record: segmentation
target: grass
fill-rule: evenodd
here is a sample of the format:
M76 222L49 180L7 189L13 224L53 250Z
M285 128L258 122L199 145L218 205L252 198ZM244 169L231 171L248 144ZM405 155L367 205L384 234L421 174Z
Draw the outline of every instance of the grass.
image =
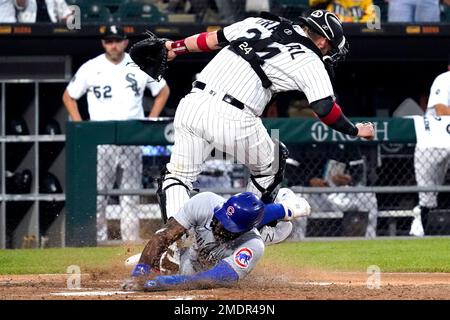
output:
M301 268L311 268L321 270L350 271L358 271L365 272L369 266L376 265L384 272L450 272L450 238L427 238L425 239L389 240L371 240L303 242L282 243L275 246L267 247L263 262L268 264L281 263L287 266L295 266Z
M376 265L384 272L450 272L450 238L428 238L424 239L398 240L352 240L301 242L289 242L267 247L261 263L265 266L273 265L323 270L350 271L358 271L365 272L370 265ZM33 274L66 273L68 265L80 265L82 273L92 270L110 270L114 266L122 265L123 261L129 256L140 251L142 247L100 247L96 248L80 248L0 250L0 274Z
M108 270L122 262L129 256L140 251L136 248L131 251L124 247L97 247L95 248L66 248L44 249L29 249L7 250L0 250L0 274L41 274L66 273L68 266L75 265L80 266L82 273L92 270Z

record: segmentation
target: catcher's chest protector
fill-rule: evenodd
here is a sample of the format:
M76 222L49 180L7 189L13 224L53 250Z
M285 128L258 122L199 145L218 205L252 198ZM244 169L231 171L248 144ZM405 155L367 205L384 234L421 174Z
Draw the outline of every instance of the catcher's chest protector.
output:
M272 54L274 48L268 47L275 42L285 45L292 43L298 43L306 47L318 55L322 62L322 54L320 51L310 39L299 34L295 31L291 22L285 21L281 21L277 28L275 29L270 37L262 39L253 39L241 38L231 42L229 49L240 56L249 63L262 82L263 87L267 89L273 84L265 73L262 68L264 61L261 57L257 55L257 52L264 52L268 55Z

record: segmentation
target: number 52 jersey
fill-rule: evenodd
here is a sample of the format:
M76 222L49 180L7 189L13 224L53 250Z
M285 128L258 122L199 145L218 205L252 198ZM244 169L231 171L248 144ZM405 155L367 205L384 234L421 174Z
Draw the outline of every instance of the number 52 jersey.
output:
M139 69L126 52L124 58L119 64L114 64L107 59L104 53L90 60L83 64L72 79L67 88L69 95L76 100L87 93L88 109L91 120L98 121L140 119L144 118L144 113L142 103L143 96L145 88L150 89L153 96L157 96L166 83L164 79L158 82Z

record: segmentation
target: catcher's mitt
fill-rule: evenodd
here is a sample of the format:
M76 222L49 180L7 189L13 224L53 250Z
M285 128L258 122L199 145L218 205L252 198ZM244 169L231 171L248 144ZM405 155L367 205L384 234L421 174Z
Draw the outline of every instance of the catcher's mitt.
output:
M132 59L140 68L142 70L153 78L158 81L162 79L167 68L167 59L168 51L165 46L166 39L158 38L156 35L149 31L145 31L148 38L138 42L133 45L130 49L129 53Z

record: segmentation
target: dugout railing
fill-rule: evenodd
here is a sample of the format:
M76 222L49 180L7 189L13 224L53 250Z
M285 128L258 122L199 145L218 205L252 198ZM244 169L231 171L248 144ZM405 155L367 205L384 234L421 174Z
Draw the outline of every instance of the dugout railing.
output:
M410 226L417 213L413 210L418 200L418 192L437 192L439 204L430 220L431 225L437 229L429 234L448 234L450 204L448 200L450 185L417 187L414 175L414 147L416 138L413 119L391 118L351 119L355 121L373 121L376 125L376 138L372 141L362 140L337 133L314 119L292 118L262 119L268 131L279 137L289 147L290 153L284 185L307 197L314 209L310 218L297 222L291 240L298 240L309 237L360 236L364 237L409 235ZM97 246L97 196L108 196L107 217L116 222L120 219L119 196L139 196L140 204L137 214L141 220L161 220L156 198L156 179L159 175L159 169L169 158L169 154L159 157L150 153L146 155L143 164L143 188L130 189L117 186L110 188L97 188L97 147L103 145L132 146L165 146L173 144L173 126L171 118L157 121L67 122L66 157L66 246ZM361 159L338 159L347 163L347 172L355 176L352 186L313 187L308 182L317 174L324 178L331 167L328 152L333 148L337 154L348 154L354 157L355 151L351 148L357 148ZM243 191L248 174L243 166L236 164L228 170L230 179L225 184L214 168L204 177L207 182L201 189L217 192L225 195ZM115 234L110 232L109 237L120 241L120 231ZM324 199L334 201L331 207L323 207ZM109 228L121 229L110 223ZM340 150L341 146L346 146L350 150ZM221 184L207 184L219 180Z

